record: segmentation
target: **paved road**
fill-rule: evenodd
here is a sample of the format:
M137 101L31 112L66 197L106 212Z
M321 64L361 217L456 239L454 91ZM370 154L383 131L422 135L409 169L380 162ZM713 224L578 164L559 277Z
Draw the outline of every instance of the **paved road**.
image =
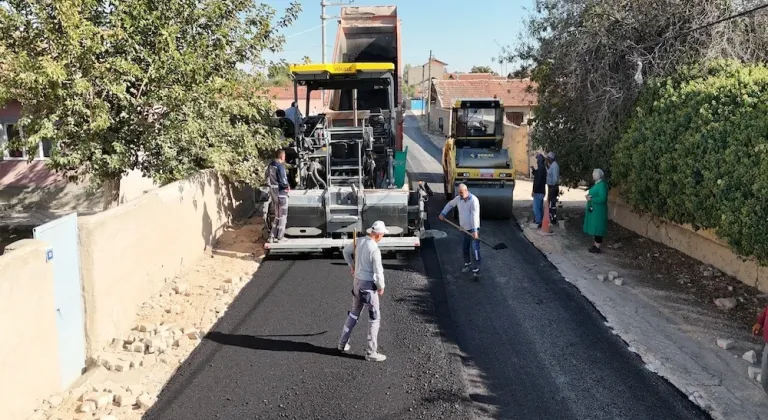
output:
M390 357L383 365L361 361L366 321L360 322L351 342L357 356L336 356L334 349L349 302L350 277L342 261L329 259L266 261L211 332L170 381L146 419L450 419L461 420L477 417L512 419L703 419L707 418L672 387L642 367L641 362L604 325L600 316L521 235L511 222L483 222L483 235L491 241L505 241L511 249L494 253L485 249L484 274L481 282L472 282L460 274L459 237L455 232L425 244L420 256L386 261L388 284L382 310L381 351ZM412 117L406 127L410 173L431 183L436 194L441 193L437 148L420 134ZM427 203L432 219L445 202L437 195Z

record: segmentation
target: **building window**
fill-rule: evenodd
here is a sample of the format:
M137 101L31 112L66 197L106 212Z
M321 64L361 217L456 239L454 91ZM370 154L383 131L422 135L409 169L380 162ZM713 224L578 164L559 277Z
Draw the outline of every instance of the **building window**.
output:
M522 125L524 117L524 113L522 112L507 112L506 115L507 120L508 120L513 124L518 126Z
M26 150L19 150L8 147L8 144L12 141L22 136L23 132L17 124L0 123L0 153L1 151L0 160L27 160L29 156ZM39 160L49 158L51 155L52 145L51 141L47 140L39 143L37 149L34 154L33 159Z

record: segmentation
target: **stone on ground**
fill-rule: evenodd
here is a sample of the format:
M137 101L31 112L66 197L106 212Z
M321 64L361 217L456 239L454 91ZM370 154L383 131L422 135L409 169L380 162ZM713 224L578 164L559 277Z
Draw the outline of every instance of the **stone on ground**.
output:
M155 402L156 398L146 393L145 393L137 397L136 404L137 405L142 409L146 410L150 408Z
M725 349L729 349L733 347L734 341L729 339L723 339L719 338L718 337L717 342L718 347Z
M618 277L618 272L614 271L609 271L608 276L609 281L613 281L614 279Z
M719 308L725 310L729 310L734 308L737 306L738 302L735 298L718 298L714 300L714 302Z
M741 357L745 360L753 364L757 362L757 356L755 350L751 350L747 352Z
M748 366L748 376L750 379L757 380L758 375L762 374L761 373L761 369L757 367L752 366Z
M95 402L91 401L85 401L78 406L77 411L79 413L88 413L92 412L96 410L96 406Z
M598 276L597 274L597 279L602 282L606 281L605 280L605 275L603 274L599 274Z
M622 286L623 284L624 279L621 277L616 277L618 278L614 278L614 284L618 286Z

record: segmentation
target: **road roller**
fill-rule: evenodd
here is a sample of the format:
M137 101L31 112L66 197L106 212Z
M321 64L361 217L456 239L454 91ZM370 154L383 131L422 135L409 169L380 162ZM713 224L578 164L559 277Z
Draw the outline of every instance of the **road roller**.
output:
M515 184L514 171L508 149L503 147L504 109L502 101L496 98L484 99L456 99L451 110L451 131L443 148L442 161L444 176L444 191L447 199L452 199L459 184L465 184L480 201L481 217L489 219L510 219L513 211L513 195Z

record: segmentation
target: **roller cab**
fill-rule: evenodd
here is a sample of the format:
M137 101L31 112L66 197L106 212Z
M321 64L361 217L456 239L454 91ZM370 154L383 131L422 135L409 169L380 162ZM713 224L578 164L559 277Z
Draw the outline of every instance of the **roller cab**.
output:
M471 193L479 199L482 217L493 219L508 219L512 216L515 179L509 152L503 145L503 134L504 107L499 99L457 99L452 108L451 134L444 145L442 159L444 175L444 191L448 199L452 199L460 183L467 185Z

